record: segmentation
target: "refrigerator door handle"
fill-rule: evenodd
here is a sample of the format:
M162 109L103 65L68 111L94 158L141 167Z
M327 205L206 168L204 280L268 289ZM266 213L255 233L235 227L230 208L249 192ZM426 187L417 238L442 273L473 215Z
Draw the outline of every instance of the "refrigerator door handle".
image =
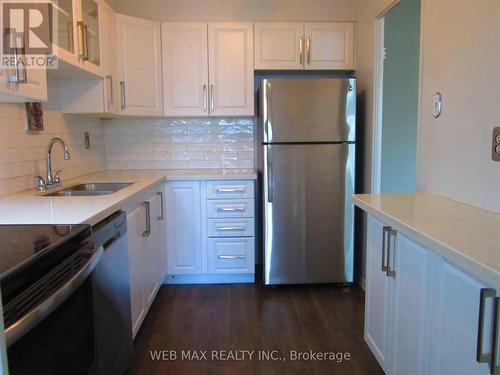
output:
M267 154L266 152L267 158L266 162L267 170L267 184L268 202L271 203L273 202L273 197L274 183L273 178L272 157L272 146L268 145L270 146L267 146Z
M265 141L268 142L272 142L272 86L270 82L266 80L266 92L265 96L266 104L265 130Z

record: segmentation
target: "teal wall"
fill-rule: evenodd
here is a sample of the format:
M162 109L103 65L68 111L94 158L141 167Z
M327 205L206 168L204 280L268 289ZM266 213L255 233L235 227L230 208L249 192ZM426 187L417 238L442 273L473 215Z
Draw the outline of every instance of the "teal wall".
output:
M383 107L382 126L381 181L381 192L413 192L416 188L416 162L418 103L420 23L420 0L402 0L385 15L384 29L384 41L387 53L384 63Z

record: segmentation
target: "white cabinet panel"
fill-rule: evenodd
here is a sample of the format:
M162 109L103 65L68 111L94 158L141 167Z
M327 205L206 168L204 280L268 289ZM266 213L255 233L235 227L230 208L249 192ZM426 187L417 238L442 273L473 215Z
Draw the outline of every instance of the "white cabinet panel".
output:
M296 22L258 22L254 24L255 30L255 69L260 70L279 70L284 69L297 70L303 68L303 62L300 49L304 42L303 38L304 34L304 24Z
M312 70L350 70L354 69L354 46L353 42L354 26L353 22L312 22L305 24L305 68Z
M196 181L181 181L166 183L166 209L169 215L167 223L168 274L196 274L202 272L202 254L201 221L200 182Z
M385 371L387 367L387 358L389 347L388 327L389 311L389 279L384 271L382 271L382 264L383 224L370 216L368 222L367 252L366 287L365 320L365 339L376 358Z
M209 271L213 273L254 273L254 238L213 238L208 240L209 266Z
M242 22L216 22L208 24L209 51L210 106L211 115L222 116L226 115L237 116L250 116L254 114L253 39L253 24Z
M164 115L169 116L208 116L208 53L207 24L199 22L184 22L180 23L162 23L162 47L163 65Z
M119 90L117 71L117 60L116 37L116 16L113 10L108 4L104 3L102 5L102 17L103 31L102 35L103 43L103 67L105 76L104 87L104 111L114 113L118 112L119 99L117 94Z
M254 195L254 181L207 181L207 198L211 199L214 198L222 199L229 198L248 198L253 199Z
M207 219L207 235L210 237L254 237L255 220L253 218L249 219L245 218L240 218L236 219Z
M489 374L488 364L476 362L476 354L478 327L480 290L487 287L461 270L451 265L438 256L435 263L435 278L433 283L435 290L433 301L431 348L431 362L430 373L436 375L445 374L466 375L470 374L481 375ZM485 320L485 332L487 336L491 335L491 312Z
M117 28L117 46L119 53L118 59L120 88L120 114L131 115L159 116L163 113L162 90L161 57L161 32L159 23L119 14L116 16Z
M391 297L392 301L390 320L391 349L389 353L389 364L387 368L387 374L403 374L428 375L429 357L430 325L428 324L430 316L432 285L432 262L434 258L433 254L424 248L409 240L401 234L397 234L393 252L394 258L391 262L394 266L396 273L395 277L391 279Z
M207 218L220 218L243 217L253 217L255 209L254 208L254 199L235 199L231 200L207 200Z
M127 215L127 224L128 228L127 233L128 242L129 260L131 303L131 307L132 329L134 337L138 331L146 313L146 304L145 285L146 276L144 271L145 267L144 261L145 257L144 248L145 250L145 241L143 236L143 232L145 228L145 216L143 208L139 206Z

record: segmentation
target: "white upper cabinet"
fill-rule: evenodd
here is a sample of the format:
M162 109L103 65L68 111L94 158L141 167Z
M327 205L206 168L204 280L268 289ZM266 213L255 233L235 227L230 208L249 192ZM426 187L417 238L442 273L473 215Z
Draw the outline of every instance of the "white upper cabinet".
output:
M255 25L255 69L260 70L271 70L275 69L298 70L303 68L304 29L304 24L296 22L257 22Z
M116 36L116 16L112 8L108 4L104 3L102 5L102 17L103 31L102 35L103 45L103 52L102 61L105 81L103 91L104 111L114 113L118 112L119 104L118 96L117 61Z
M313 70L350 70L354 69L354 47L353 43L354 25L352 22L312 22L305 24L305 68Z
M209 66L210 88L210 111L213 116L250 116L254 114L253 39L253 24L242 22L218 22L209 24L208 28L209 44Z
M180 23L162 23L162 40L163 70L164 114L170 116L208 116L208 49L207 24L199 22L184 22Z
M120 87L120 114L128 115L161 116L163 112L161 60L161 29L159 23L133 17L117 14L116 18L117 28L118 72Z
M255 69L263 70L354 70L354 46L353 42L354 30L354 22L311 22L307 23L297 22L257 22L255 26Z

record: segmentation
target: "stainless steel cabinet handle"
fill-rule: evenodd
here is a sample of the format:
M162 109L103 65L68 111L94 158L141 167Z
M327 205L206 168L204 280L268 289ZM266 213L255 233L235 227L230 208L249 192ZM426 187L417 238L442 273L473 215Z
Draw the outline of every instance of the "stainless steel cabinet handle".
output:
M210 86L210 110L212 113L215 109L214 98L214 86L212 83Z
M243 225L235 226L217 226L217 231L245 231L246 227L244 224Z
M80 60L84 61L85 59L85 43L84 28L84 24L82 21L78 21L77 24L77 29L79 45L78 47L79 49L79 56Z
M382 247L382 254L381 271L383 272L387 272L388 268L388 266L386 262L387 261L386 257L387 235L389 230L391 230L391 227L389 226L384 226L383 228Z
M484 363L489 363L491 359L491 353L484 353L483 343L484 341L484 321L486 306L486 300L490 298L493 299L493 303L492 307L494 308L494 298L496 297L496 293L495 289L489 288L483 288L480 292L480 304L479 309L478 330L477 347L476 358L477 362Z
M396 274L396 273L395 269L391 268L391 263L390 265L391 260L391 237L396 236L398 231L391 229L388 230L387 235L387 276L390 277L395 278ZM395 253L395 249L392 249L394 252L393 258L395 259ZM393 266L395 267L395 263Z
M270 82L266 82L266 88L267 110L267 114L265 122L265 137L264 141L267 142L272 142L273 135L272 126L272 86Z
M311 39L312 38L308 37L306 39L306 64L310 64L311 56Z
M125 109L127 104L126 101L126 91L125 82L123 81L120 82L121 98L121 109L123 110Z
M151 207L150 202L147 201L142 203L142 206L146 208L146 228L143 232L143 236L146 237L150 236L151 234Z
M203 108L204 112L206 112L208 108L207 109L208 103L207 86L205 83L203 86Z
M496 375L500 374L500 366L497 362L499 361L497 356L499 351L500 344L499 339L500 334L499 330L500 324L500 297L496 297L494 304L494 311L492 336L492 351L490 363L490 372L492 375Z
M236 187L232 188L226 187L219 187L221 188L217 188L217 192L226 193L237 192L241 192L242 194L245 190L245 187Z
M113 79L112 75L107 75L106 78L107 82L108 80L109 89L108 94L109 92L109 97L107 102L107 106L109 107L114 105L114 96L113 83Z
M299 59L300 65L303 65L304 63L304 50L303 46L304 42L303 37L300 37L299 42Z
M243 255L219 255L218 258L224 260L244 259L245 259L245 256Z
M218 207L217 210L219 212L244 212L245 210L245 208L243 207Z
M87 261L76 274L50 296L23 316L17 321L5 329L5 338L7 347L13 344L21 338L55 310L73 294L87 278L92 272L98 263L103 253L103 247L96 247L90 248L88 244L78 252L92 254Z
M160 206L161 204L160 217L159 215L158 220L164 220L164 197L163 192L157 192L157 195L160 196Z

